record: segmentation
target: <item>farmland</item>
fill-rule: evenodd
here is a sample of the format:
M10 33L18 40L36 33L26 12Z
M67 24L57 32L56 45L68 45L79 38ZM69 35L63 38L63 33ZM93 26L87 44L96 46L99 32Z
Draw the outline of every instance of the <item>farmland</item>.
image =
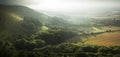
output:
M94 36L92 36L88 38L87 39L86 41L85 39L85 44L96 45L110 46L116 46L114 45L120 46L120 32L108 32L110 33L105 33Z

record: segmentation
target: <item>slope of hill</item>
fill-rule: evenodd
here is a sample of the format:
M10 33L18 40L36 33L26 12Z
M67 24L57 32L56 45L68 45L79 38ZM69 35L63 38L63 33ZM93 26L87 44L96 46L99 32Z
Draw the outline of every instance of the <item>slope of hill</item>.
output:
M58 17L51 17L42 13L38 12L30 8L25 6L20 6L20 5L0 5L0 11L3 11L3 12L11 12L18 15L19 16L23 18L34 18L34 19L37 19L39 20L42 22L46 25L47 24L55 23L58 20L58 21L61 21L63 23L63 19L62 18L58 18ZM56 20L55 19L56 19ZM54 20L55 20L55 21ZM61 20L62 20L62 21Z
M45 15L42 13L36 11L32 9L25 6L13 5L0 5L0 11L9 12L11 12L20 16L24 18L24 17L28 17L36 19L40 19L42 21L46 21L44 20L49 18L49 16Z
M4 39L10 38L14 36L14 38L18 38L19 36L19 39L21 35L30 35L40 30L40 26L41 28L42 26L44 27L43 25L51 27L56 26L62 26L66 27L67 25L65 24L68 24L66 21L60 18L56 17L51 17L46 15L42 13L40 13L34 10L24 6L14 5L0 5L0 37L2 38L6 38Z
M25 35L23 34L28 35L29 35L36 32L37 30L38 32L38 30L42 25L42 23L38 21L39 20L33 17L34 18L30 18L35 15L39 15L39 16L43 14L39 13L38 13L33 10L23 6L14 6L0 5L0 38L2 38L6 39L19 37L19 35Z
M41 13L39 13L29 8L24 6L14 5L0 5L0 10L6 11L9 12L14 12L16 14L20 15L24 17L24 16L29 17L36 17L36 18L40 16L40 15L44 15Z

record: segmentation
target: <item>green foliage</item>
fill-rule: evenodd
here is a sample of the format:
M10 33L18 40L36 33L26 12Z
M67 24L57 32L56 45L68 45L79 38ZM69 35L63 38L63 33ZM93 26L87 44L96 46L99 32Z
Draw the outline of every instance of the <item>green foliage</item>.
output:
M35 48L40 48L44 46L45 44L45 42L44 41L40 39L36 39L35 41L35 39L31 40L21 39L15 41L15 46L17 49L28 50L33 50Z
M95 46L82 46L84 47L79 47L79 52L91 52L96 53L97 52L97 48L99 47Z
M5 57L16 57L17 56L17 52L14 46L11 42L7 41L0 40L0 56Z
M95 24L93 25L98 26L100 24L102 24L104 26L120 26L119 22L120 24L120 17L116 17L118 18L110 19L104 19L100 20L102 19L98 20L97 19L95 20L96 19L93 20Z
M37 19L28 17L24 17L24 19L21 23L22 29L26 32L28 33L26 34L32 34L38 31L40 31L38 30L42 27L42 23Z
M45 41L46 43L46 45L54 45L59 44L65 41L70 38L74 37L76 34L73 32L68 30L68 31L63 29L57 28L50 28L46 31L37 33L36 35L38 35L34 38L38 39L41 39Z
M74 44L69 43L65 43L54 46L49 45L45 46L39 46L41 45L45 42L44 41L40 39L33 40L22 39L18 40L17 39L16 43L13 43L17 45L14 46L11 42L7 41L0 40L0 47L1 45L0 50L0 56L7 57L55 57L64 56L79 57L118 57L120 56L119 54L120 46L107 47L101 46L95 46L87 45L83 46L85 45L78 46ZM111 52L112 51L114 52Z
M56 45L55 52L60 53L71 53L75 52L75 51L77 47L77 46L71 43L64 43L66 44L61 44L57 46Z
M98 49L98 52L104 53L111 54L113 53L113 49L112 49L108 47L102 47Z

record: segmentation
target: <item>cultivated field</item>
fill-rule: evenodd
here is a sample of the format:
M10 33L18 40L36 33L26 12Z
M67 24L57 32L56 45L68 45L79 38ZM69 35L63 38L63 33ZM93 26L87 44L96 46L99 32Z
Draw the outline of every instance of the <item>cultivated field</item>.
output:
M90 36L92 37L86 38L88 39L84 41L86 42L83 43L93 45L97 45L110 46L117 46L115 45L120 46L120 31L117 32L110 32L101 34L94 36Z

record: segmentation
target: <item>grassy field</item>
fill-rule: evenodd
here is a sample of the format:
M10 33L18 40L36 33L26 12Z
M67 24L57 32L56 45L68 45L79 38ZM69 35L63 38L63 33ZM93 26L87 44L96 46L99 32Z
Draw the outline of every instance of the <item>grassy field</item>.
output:
M100 28L103 30L120 30L120 27L112 26L105 26Z
M98 27L93 27L94 31L93 32L95 33L100 32L104 32L108 30L114 31L119 30L120 30L120 27L112 26L102 26L104 27L96 28Z
M120 31L118 32L113 32L105 33L94 36L90 36L90 37L86 39L84 43L87 44L93 45L97 45L110 46L117 46L115 45L120 46Z
M94 35L82 36L77 36L66 41L66 42L71 43L75 43L77 45L94 45L107 46L120 46L120 27L110 26L105 26L103 27L98 28L94 27L93 26L94 31L93 32L95 33L104 32L99 34ZM105 32L108 31L111 30L110 32Z

